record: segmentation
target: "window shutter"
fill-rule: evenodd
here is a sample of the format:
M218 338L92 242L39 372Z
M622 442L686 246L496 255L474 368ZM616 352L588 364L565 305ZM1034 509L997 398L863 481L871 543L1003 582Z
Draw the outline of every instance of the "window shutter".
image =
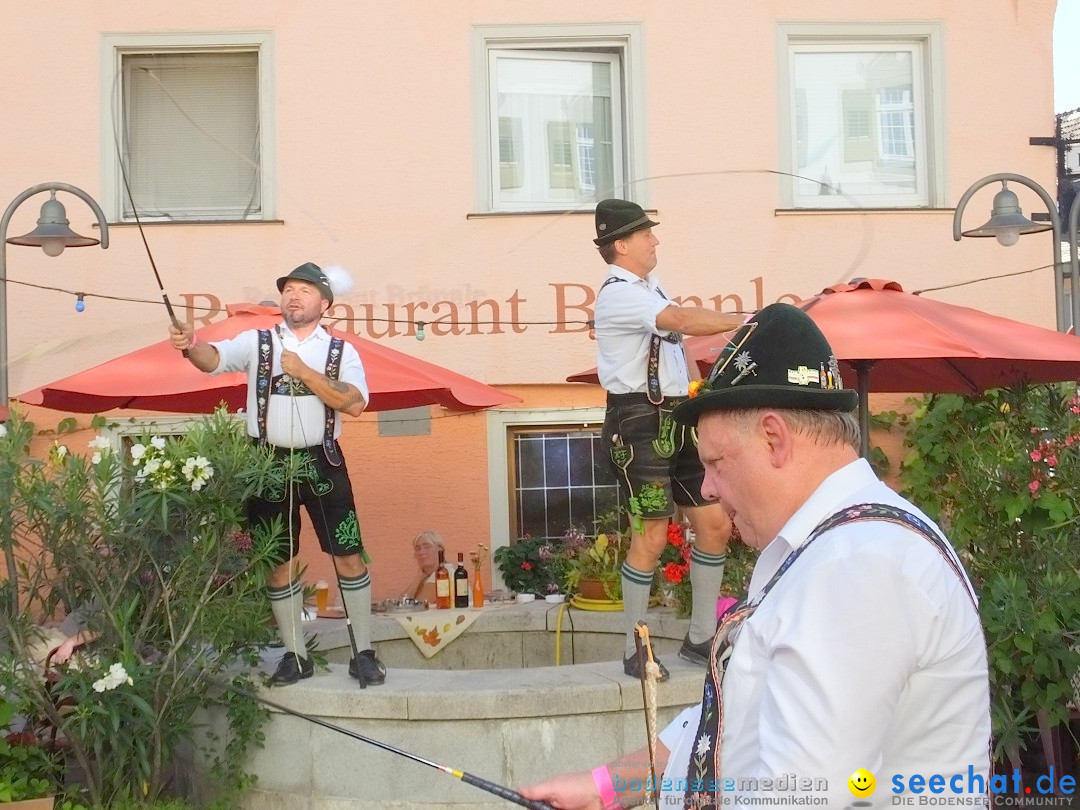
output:
M122 57L125 163L131 188L140 216L200 219L232 219L261 216L260 161L257 51L238 52L192 52L161 54L127 54ZM132 217L131 202L124 193L124 217Z

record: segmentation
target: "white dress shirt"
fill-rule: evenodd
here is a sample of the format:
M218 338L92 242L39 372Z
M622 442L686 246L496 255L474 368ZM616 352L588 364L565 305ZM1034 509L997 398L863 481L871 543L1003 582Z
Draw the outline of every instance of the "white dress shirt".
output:
M267 407L267 440L271 445L288 448L310 447L321 444L324 436L325 405L316 395L295 396L272 394ZM246 410L247 431L250 436L258 438L256 386L258 343L258 330L245 330L234 338L210 343L218 350L219 364L210 374L241 371L247 373L248 383ZM282 345L298 354L303 362L321 374L325 369L332 338L321 325L300 342L285 323L271 330L273 353L272 378L282 374L280 359ZM369 396L364 369L355 347L345 341L338 379L356 387L367 401ZM339 438L341 430L341 417L339 411L335 414L334 439Z
M827 807L844 808L856 800L846 784L850 774L863 767L875 775L877 788L866 800L876 807L890 807L894 775L945 775L962 774L966 790L969 766L985 780L989 767L990 716L986 651L979 618L961 582L931 543L907 528L881 521L847 523L819 537L779 580L738 633L722 684L724 717L720 781L733 777L737 786L723 796L782 797L778 792L737 790L739 779L771 779L793 774L798 779L827 779ZM873 501L899 506L930 522L925 515L878 480L865 460L857 460L828 477L761 554L755 566L749 590L751 597L762 589L792 550L802 545L819 521L845 507ZM685 779L700 715L700 705L685 710L659 736L671 753L666 777L672 781L663 796L665 807L682 805L675 781Z
M668 334L656 326L656 316L669 306L679 306L664 296L655 273L651 273L643 279L619 266L609 265L607 278L616 277L626 281L607 284L598 294L594 316L597 351L597 370L600 383L608 392L618 394L646 392L648 354L652 336ZM687 396L690 378L682 345L662 340L660 347L659 379L663 396Z

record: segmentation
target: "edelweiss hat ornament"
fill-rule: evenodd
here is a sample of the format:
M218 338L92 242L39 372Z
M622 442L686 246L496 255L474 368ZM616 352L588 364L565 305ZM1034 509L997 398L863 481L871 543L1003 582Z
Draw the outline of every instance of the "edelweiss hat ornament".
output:
M705 411L751 408L776 408L851 411L859 405L857 392L843 387L837 360L821 330L802 309L784 302L765 307L738 329L728 345L721 351L708 376L692 389L690 398L676 407L673 416L681 424L694 424Z
M597 236L593 241L598 247L627 236L634 231L659 225L648 217L643 209L635 203L619 199L606 199L598 203L595 210L595 223Z
M287 275L277 279L277 287L280 293L288 280L298 280L307 282L316 286L326 300L332 304L336 296L345 295L353 289L353 280L348 271L335 264L324 269L311 262L307 262L296 268Z

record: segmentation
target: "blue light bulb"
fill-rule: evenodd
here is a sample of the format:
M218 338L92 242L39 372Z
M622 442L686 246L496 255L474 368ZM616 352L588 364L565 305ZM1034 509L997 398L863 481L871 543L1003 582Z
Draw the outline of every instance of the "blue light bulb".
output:
M416 339L419 341L423 341L426 335L425 334L424 328L426 324L422 322L417 322L417 326Z
M75 307L76 312L84 312L85 308L84 296L82 294L78 294L76 302Z

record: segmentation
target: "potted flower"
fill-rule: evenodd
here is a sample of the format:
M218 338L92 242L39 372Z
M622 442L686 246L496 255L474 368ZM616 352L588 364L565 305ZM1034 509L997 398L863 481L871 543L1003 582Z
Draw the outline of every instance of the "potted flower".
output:
M528 593L544 596L559 592L564 576L567 556L563 544L549 539L525 537L513 544L495 550L494 559L508 588L518 593Z
M575 592L583 599L601 601L621 601L621 568L629 548L629 540L625 533L616 529L608 532L600 531L590 543L580 532L581 542L567 543L569 556L564 581L568 591Z

